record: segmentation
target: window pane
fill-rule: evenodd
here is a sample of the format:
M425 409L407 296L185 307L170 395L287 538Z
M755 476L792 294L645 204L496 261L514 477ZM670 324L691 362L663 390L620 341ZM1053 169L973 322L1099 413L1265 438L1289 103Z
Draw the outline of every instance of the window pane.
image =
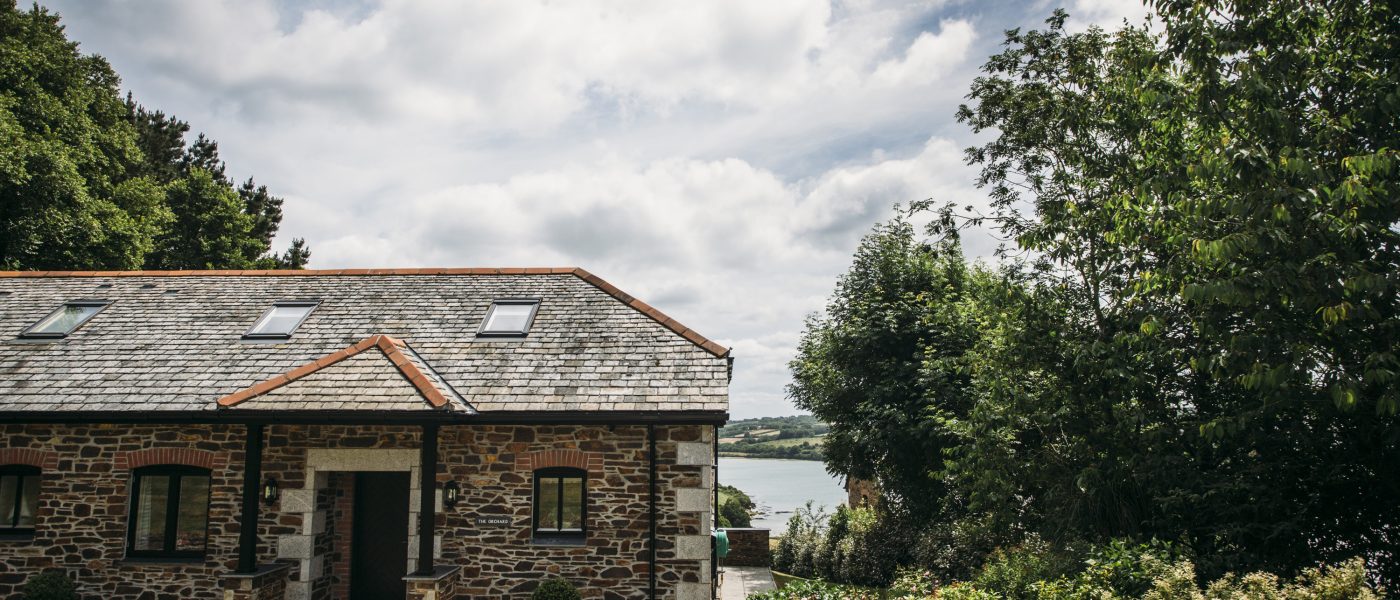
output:
M82 306L66 305L32 329L32 333L60 333L65 334L70 332L85 320L100 310L101 306Z
M40 476L29 475L23 477L22 494L19 505L17 528L33 528L35 524L35 518L40 488Z
M264 318L254 328L250 333L260 335L290 335L301 320L312 310L313 306L274 306Z
M13 526L14 511L16 507L16 493L20 477L12 475L0 476L0 528L8 528Z
M571 530L582 530L584 487L582 478L563 478L563 510L562 529Z
M199 551L204 550L209 496L209 478L201 476L184 476L180 478L179 501L179 510L175 550L180 551Z
M170 476L141 476L139 480L138 504L136 512L136 517L133 550L163 550L166 524L167 505L170 483Z
M484 331L493 332L523 332L527 325L528 318L534 307L534 304L494 304Z
M559 530L558 520L559 498L558 493L559 477L544 477L539 479L539 496L537 504L537 524L539 530Z

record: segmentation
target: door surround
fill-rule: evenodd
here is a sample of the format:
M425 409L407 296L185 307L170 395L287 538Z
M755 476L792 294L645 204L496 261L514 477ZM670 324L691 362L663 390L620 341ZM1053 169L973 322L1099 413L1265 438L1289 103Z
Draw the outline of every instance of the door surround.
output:
M328 487L330 472L369 472L400 471L410 473L410 500L408 512L409 550L407 573L416 571L418 542L417 529L420 487L419 452L418 448L359 449L309 448L305 457L305 487L298 489L286 489L280 494L278 512L302 515L302 530L299 534L283 535L278 538L277 558L297 560L299 565L299 581L288 581L286 596L288 600L310 600L314 583L328 572L328 555L316 553L315 538L326 531L327 510L317 510L317 495ZM434 541L434 556L440 558L442 537L438 534ZM435 491L435 502L441 511L441 496Z

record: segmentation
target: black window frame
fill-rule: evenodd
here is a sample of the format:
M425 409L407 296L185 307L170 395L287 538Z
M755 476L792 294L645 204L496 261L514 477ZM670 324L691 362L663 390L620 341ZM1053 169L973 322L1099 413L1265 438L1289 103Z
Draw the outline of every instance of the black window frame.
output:
M17 477L14 506L0 506L0 538L25 538L32 537L35 531L35 527L18 527L19 507L23 500L24 486L24 478L32 476L40 478L40 490L42 490L42 471L39 467L23 464L6 464L0 466L0 477ZM34 508L36 525L38 514L38 501Z
M183 465L153 465L135 469L131 471L126 542L126 556L132 558L177 559L203 559L207 553L209 542L209 509L213 498L212 472L208 469ZM172 477L171 486L167 492L164 537L161 550L136 550L135 546L137 513L140 505L141 477ZM185 551L175 550L178 533L178 527L181 481L190 476L209 478L209 491L204 512L204 548L197 551Z
M282 340L289 339L305 322L319 305L322 300L306 299L288 299L276 301L259 315L241 337L251 340ZM307 307L308 309L305 313L290 329L287 333L254 333L258 326L271 316L278 307Z
M520 297L522 298L502 298L494 299L483 317L477 333L477 337L497 337L514 338L527 337L538 314L542 299ZM530 305L531 309L522 329L508 331L490 330L486 329L497 307L503 305Z
M113 303L105 299L78 299L65 302L61 305L24 330L19 337L30 339L64 339L85 325ZM76 323L66 331L60 332L47 332L35 331L41 326L48 322L66 308L74 306L83 307L97 307L96 311Z
M587 537L588 527L588 516L589 478L586 470L572 467L547 467L533 471L531 525L532 537L536 540L566 542L583 540ZM539 526L541 490L541 479L549 477L559 478L559 483L555 491L558 496L556 522L562 525L564 507L563 478L581 478L580 511L580 530L550 529L541 530Z

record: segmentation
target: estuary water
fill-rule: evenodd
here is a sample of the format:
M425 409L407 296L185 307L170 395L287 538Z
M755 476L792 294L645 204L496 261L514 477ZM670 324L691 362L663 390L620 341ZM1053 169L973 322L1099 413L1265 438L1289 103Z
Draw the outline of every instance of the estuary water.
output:
M824 506L828 514L847 499L841 478L827 474L824 462L813 461L754 458L719 457L718 482L736 487L749 495L757 505L759 512L754 516L752 526L770 529L772 537L782 535L793 512L809 500L813 501L815 506Z

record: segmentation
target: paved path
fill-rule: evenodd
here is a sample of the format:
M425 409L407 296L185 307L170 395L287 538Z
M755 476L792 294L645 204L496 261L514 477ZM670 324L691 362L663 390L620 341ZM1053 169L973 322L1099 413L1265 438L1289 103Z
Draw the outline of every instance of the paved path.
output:
M720 600L744 600L748 594L775 589L774 580L769 569L765 567L752 567L728 566L722 568L722 574L720 594Z

